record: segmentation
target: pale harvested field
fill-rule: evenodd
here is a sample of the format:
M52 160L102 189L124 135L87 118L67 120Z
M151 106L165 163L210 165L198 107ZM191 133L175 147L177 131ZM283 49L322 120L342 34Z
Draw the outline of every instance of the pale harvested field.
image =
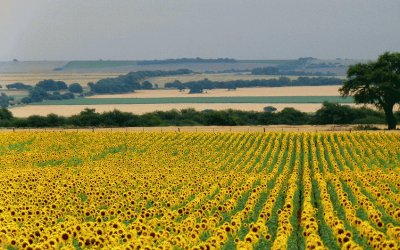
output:
M0 89L0 93L4 93L9 96L18 96L27 95L28 93L28 91L18 90L8 90L3 87L3 89Z
M166 111L174 109L178 109L179 110L187 108L193 108L200 111L208 109L219 110L234 109L246 111L263 111L263 108L267 106L273 106L280 110L286 107L291 107L304 112L314 112L320 108L321 108L322 104L293 104L281 103L277 104L259 103L250 103L252 104L244 103L225 104L217 103L181 103L177 104L128 104L106 105L47 105L14 107L9 110L17 117L27 117L31 115L46 115L52 113L59 115L69 116L77 114L86 108L92 108L99 112L111 111L115 109L125 112L130 112L136 114L142 114L155 111ZM351 104L353 107L355 104Z
M111 78L121 75L121 73L110 72L90 73L73 73L57 72L52 73L0 73L0 83L5 89L5 85L10 83L21 82L27 84L33 85L42 80L47 79L51 79L65 82L69 84L77 82L85 86L89 82L95 82L101 79L110 77Z
M338 96L339 94L338 90L341 86L302 86L300 87L271 87L249 88L239 88L234 91L229 91L226 89L219 89L207 90L206 93L200 94L188 94L188 90L182 91L174 89L146 90L139 90L134 93L123 94L113 95L99 95L88 97L89 98L151 98L174 97L212 97L257 96Z

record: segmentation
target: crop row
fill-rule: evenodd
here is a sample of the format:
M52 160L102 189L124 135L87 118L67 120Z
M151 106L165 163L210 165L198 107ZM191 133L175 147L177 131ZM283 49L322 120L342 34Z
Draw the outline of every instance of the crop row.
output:
M395 133L196 133L77 132L21 132L0 134L0 248L19 249L40 249L47 248L70 249L98 248L127 249L299 249L400 249L400 136Z

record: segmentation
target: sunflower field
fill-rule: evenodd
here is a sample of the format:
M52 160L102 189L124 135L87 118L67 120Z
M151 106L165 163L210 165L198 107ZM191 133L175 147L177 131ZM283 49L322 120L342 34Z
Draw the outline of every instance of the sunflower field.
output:
M9 249L400 249L400 134L376 132L297 133L163 132L92 132L39 131L35 132L0 132L0 248Z

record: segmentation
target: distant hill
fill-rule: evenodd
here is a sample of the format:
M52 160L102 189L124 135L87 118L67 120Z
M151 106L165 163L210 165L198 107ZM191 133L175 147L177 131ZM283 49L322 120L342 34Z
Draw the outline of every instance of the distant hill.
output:
M209 59L205 59L197 57L198 58L181 58L175 59L155 60L150 60L138 61L138 65L150 65L169 64L178 64L197 63L237 63L238 61L234 59L230 58L225 58Z
M67 63L66 61L8 61L6 62L0 62L0 73L40 73L51 72L55 69L53 68L61 67Z
M104 72L127 73L131 71L175 70L183 68L186 68L195 72L222 73L249 72L256 68L278 67L283 74L290 71L305 71L304 76L308 74L312 75L319 72L323 75L328 72L332 75L345 75L348 66L360 62L356 60L344 59L323 60L310 57L304 57L294 60L238 60L230 58L217 58L213 59L195 58L183 58L159 60L87 60L65 61L16 61L0 62L0 73L33 73L60 72Z
M130 66L134 66L137 65L137 61L124 61L104 60L98 60L96 61L71 61L67 63L61 67L54 68L54 71L76 70L85 69L95 69L114 68Z
M182 68L186 68L196 72L236 72L251 71L251 68L273 66L292 61L290 60L237 60L229 58L206 59L200 58L179 58L177 59L156 60L128 61L100 60L94 61L71 61L66 63L60 67L54 68L55 71L70 72L117 72L126 73L132 71L172 70L176 70Z

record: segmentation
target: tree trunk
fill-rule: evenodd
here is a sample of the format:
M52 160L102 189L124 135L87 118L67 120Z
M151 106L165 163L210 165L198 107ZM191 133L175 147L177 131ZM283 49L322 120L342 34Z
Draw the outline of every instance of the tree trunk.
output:
M388 106L384 108L384 112L385 112L386 119L388 126L388 130L392 130L396 129L397 121L394 115L393 110L393 104L392 106L388 105Z

